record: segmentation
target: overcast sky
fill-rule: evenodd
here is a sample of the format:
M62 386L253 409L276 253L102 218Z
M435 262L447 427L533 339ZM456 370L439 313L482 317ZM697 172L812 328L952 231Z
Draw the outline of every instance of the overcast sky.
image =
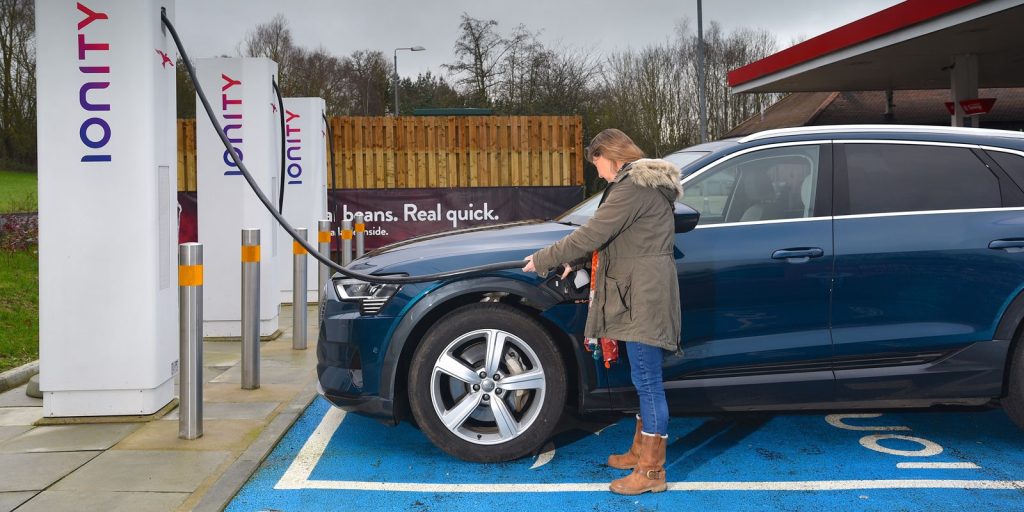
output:
M465 12L476 18L497 20L499 33L506 34L520 22L533 31L541 31L541 40L546 43L589 50L601 56L628 47L638 48L670 38L677 23L687 17L696 28L696 0L590 0L577 2L558 0L511 0L501 1L475 0L363 0L359 2L317 0L176 0L176 25L192 57L199 58L226 54L235 55L237 45L251 28L281 13L286 17L297 44L309 48L323 46L335 55L346 55L357 49L381 50L391 59L393 48L419 45L427 48L425 52L399 52L399 75L410 76L430 70L438 74L441 64L454 61L453 49L461 14ZM727 30L740 27L763 28L776 34L781 50L797 38L810 38L895 4L899 0L703 0L704 22L717 21Z

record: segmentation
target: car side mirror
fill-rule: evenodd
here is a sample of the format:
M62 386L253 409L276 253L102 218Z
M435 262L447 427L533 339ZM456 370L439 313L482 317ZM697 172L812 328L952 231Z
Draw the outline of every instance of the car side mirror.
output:
M685 204L678 202L674 202L674 213L673 211L675 233L677 234L689 232L695 228L699 222L700 214L698 211Z

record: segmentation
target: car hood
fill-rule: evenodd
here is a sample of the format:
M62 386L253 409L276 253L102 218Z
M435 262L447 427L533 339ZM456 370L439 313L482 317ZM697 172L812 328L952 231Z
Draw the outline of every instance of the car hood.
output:
M439 233L415 238L378 249L351 263L347 268L357 272L378 274L387 273L406 273L413 275L446 271L487 264L519 260L567 235L577 227L553 222L530 221Z

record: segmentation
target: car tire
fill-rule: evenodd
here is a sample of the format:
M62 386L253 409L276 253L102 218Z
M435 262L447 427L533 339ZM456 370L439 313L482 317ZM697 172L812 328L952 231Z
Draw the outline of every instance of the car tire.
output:
M561 417L566 399L566 376L565 365L552 337L535 318L508 305L480 303L462 307L444 316L430 328L416 349L410 365L408 388L410 406L418 426L436 446L459 459L476 462L496 462L516 459L534 453L549 438Z
M1008 384L1007 395L1002 401L1003 408L1009 417L1022 429L1024 429L1024 341L1024 333L1023 332L1014 344L1009 367L1010 374L1008 380Z

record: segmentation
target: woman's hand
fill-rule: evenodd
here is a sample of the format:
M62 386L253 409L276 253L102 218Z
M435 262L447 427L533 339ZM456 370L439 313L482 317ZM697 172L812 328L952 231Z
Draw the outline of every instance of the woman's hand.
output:
M572 271L572 267L567 263L563 263L564 270L563 271L561 275L561 279L563 280L567 278L570 274Z
M522 269L523 272L537 272L533 260L533 256L531 255L524 258L527 262Z
M537 272L533 260L533 256L531 255L524 258L527 262L522 269L523 272ZM561 275L561 279L563 280L569 276L572 271L572 267L567 263L563 263L563 271Z

